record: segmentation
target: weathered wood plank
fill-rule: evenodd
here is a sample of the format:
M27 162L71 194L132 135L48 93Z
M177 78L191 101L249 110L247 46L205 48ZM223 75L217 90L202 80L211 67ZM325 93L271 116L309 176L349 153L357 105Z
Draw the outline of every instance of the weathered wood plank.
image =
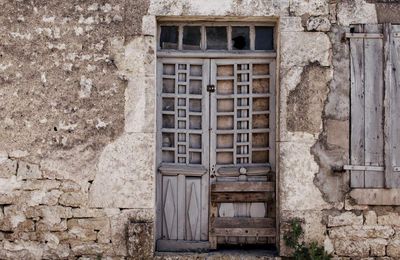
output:
M245 192L237 193L229 192L227 193L212 193L211 196L211 201L216 202L269 202L273 200L275 195L271 192Z
M218 215L218 210L217 203L211 201L210 206L210 218L216 218ZM217 247L217 237L213 234L210 232L209 236L210 248L212 249L216 249ZM209 222L209 230L211 230L211 222Z
M276 235L276 229L274 228L215 228L210 231L216 236L229 236L248 237L275 237Z
M392 117L391 109L393 104L392 103L392 60L391 51L392 33L390 24L384 24L384 38L383 43L384 47L384 85L385 89L384 98L384 105L385 109L384 116L384 147L385 171L385 187L390 188L394 187L394 181L393 183L394 174L393 169L389 166L393 165L392 160L392 149L393 147L391 143L392 129L391 130L392 121L391 117Z
M201 176L207 173L207 169L205 167L201 166L193 166L179 165L165 164L161 164L161 165L158 170L163 175L169 175L174 176L178 175L195 176Z
M216 182L211 185L211 191L214 192L255 192L270 191L274 191L275 189L275 182Z
M365 144L364 139L365 135L364 130L365 125L364 112L364 39L350 39L350 50L351 72L351 156L350 160L352 165L364 165L365 160L364 153L364 148ZM351 187L365 187L364 176L364 171L351 171Z
M381 39L383 38L383 34L379 33L346 33L345 36L347 38L355 38L372 39Z
M251 176L263 175L267 175L271 171L271 167L270 166L260 167L252 166L248 166L250 167L222 167L218 169L218 173L222 175L226 175L239 176L240 174L240 170L241 168L245 168L246 170L246 175Z
M161 239L157 241L157 251L172 252L205 252L209 250L210 248L210 243L207 241L197 241L175 240L161 240Z
M350 196L355 200L357 204L362 205L379 205L400 206L400 189L393 188L391 189L354 189L350 192Z
M178 175L177 180L178 188L177 193L178 191L177 202L177 217L178 221L177 230L177 238L181 240L185 238L185 234L186 214L186 207L185 203L187 194L186 193L186 179L184 175Z
M218 218L211 218L211 226L214 228L268 228L266 227L271 228L275 227L275 219L271 218L261 218L239 217L220 217Z
M400 136L399 132L400 128L400 107L399 103L400 99L400 38L393 37L394 31L399 29L398 26L392 25L392 44L391 49L392 63L392 67L391 96L390 94L391 99L390 103L391 105L390 109L391 113L391 129L389 139L390 137L391 151L391 165L388 165L393 173L391 187L400 187L400 174L395 171L395 167L400 165Z
M383 79L383 39L364 39L365 54L364 52L365 62L364 84L365 92L365 165L382 166L384 165L384 161L383 152L384 148L383 141L383 100L384 96ZM367 170L365 173L365 187L372 187L376 188L380 187L384 187L384 172L380 171ZM382 30L382 25L365 25L365 31L368 33L374 33Z

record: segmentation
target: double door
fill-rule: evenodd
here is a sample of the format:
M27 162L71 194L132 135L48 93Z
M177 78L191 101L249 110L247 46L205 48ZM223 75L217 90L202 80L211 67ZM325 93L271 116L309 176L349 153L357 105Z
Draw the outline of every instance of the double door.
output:
M215 249L220 245L258 245L275 244L275 132L275 80L275 61L263 59L158 59L157 126L157 222L156 229L157 251L178 251Z

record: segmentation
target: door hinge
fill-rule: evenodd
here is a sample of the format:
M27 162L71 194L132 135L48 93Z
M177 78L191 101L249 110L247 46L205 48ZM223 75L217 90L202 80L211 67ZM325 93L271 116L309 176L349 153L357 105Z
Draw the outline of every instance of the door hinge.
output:
M215 85L207 85L207 92L212 92L210 93L215 92Z

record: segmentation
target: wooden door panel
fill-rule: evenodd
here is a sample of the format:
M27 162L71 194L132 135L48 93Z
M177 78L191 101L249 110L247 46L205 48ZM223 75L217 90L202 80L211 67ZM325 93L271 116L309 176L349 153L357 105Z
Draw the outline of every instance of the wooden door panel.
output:
M157 249L161 251L177 250L187 248L198 248L209 244L198 242L208 240L208 207L209 157L208 136L209 120L208 122L209 103L206 93L206 87L209 81L209 61L200 59L159 59L158 64L158 91L157 95L158 101L158 155L157 190L157 208L159 219L157 223Z
M256 60L228 60L211 60L211 83L216 86L216 92L211 95L211 149L210 160L212 172L211 185L211 218L215 219L215 223L221 223L225 218L246 220L240 222L237 227L221 228L216 226L211 222L210 240L212 248L216 248L218 244L265 244L269 242L274 243L275 227L266 226L252 229L252 219L275 219L275 178L274 174L275 164L275 139L274 124L275 120L274 109L275 104L274 75L274 61Z

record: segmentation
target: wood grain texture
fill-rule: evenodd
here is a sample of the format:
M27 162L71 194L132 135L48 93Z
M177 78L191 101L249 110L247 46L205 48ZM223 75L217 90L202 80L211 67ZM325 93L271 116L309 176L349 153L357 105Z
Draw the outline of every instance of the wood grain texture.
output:
M390 132L389 141L391 145L391 164L387 166L392 173L392 177L390 187L400 187L400 174L395 171L394 167L400 166L400 132L399 134L400 126L400 104L399 106L400 98L400 37L394 37L394 34L400 32L400 27L397 25L392 25L391 35L391 50L392 72L391 88L390 95L391 101L390 114L391 126Z
M270 192L220 192L216 193L212 193L211 196L211 201L214 202L240 202L244 203L257 202L272 202L274 198L274 194Z
M275 225L275 219L271 218L260 218L238 217L220 217L218 218L211 218L211 226L214 228L239 228L237 227L246 228L266 228L264 227L273 228Z
M384 157L383 152L384 148L383 127L383 101L384 97L383 76L383 39L364 39L364 45L365 49L364 56L365 63L364 72L365 108L365 165L378 166L384 166ZM373 187L375 188L384 187L384 172L367 170L365 173L365 187ZM382 30L382 26L378 25L365 25L365 31L368 33L375 33Z
M365 161L364 149L365 145L365 127L364 106L365 102L364 99L364 39L355 38L350 40L350 50L351 72L351 156L350 160L352 165L364 165ZM351 171L351 187L365 187L365 171Z
M214 228L211 232L217 236L224 236L243 237L241 236L248 237L274 237L276 236L276 232L275 228Z

